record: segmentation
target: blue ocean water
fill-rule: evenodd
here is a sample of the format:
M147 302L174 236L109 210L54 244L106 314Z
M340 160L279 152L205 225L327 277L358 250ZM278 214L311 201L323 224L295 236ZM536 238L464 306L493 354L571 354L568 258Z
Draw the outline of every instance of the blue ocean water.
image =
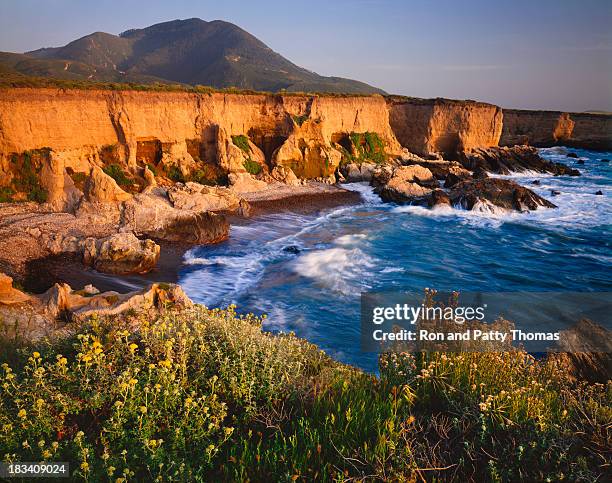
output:
M528 213L511 213L485 208L476 212L447 207L431 209L382 203L367 184L344 185L362 194L363 204L310 214L279 213L260 217L254 223L232 227L229 241L218 245L194 248L186 254L179 281L191 298L210 307L223 307L235 302L240 312L267 313L266 330L292 332L316 344L336 359L372 371L376 370L376 355L360 351L360 293L364 291L404 291L421 292L426 287L450 291L588 291L612 291L612 212L611 165L600 160L612 158L612 153L572 149L586 164L567 157L565 148L541 149L542 156L580 169L582 177L544 175L537 173L523 173L506 176L528 187L558 205L557 209L541 209ZM553 197L551 189L561 193ZM531 184L538 178L540 185Z

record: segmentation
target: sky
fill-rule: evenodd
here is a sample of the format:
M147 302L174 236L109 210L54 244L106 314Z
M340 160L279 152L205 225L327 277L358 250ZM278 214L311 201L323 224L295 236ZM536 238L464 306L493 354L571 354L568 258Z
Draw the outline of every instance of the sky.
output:
M296 64L324 75L333 75L357 79L381 88L390 93L419 97L440 97L481 100L509 108L544 109L575 111L597 110L612 111L612 0L324 0L247 1L219 0L151 0L143 1L121 0L0 0L0 51L22 52L43 47L59 46L95 31L117 34L131 28L140 28L164 21L196 17L206 20L222 19L238 25Z

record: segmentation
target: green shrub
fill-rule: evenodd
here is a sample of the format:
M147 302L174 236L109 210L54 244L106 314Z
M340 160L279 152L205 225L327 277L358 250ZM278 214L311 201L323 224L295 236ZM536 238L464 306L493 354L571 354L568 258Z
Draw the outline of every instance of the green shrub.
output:
M39 185L35 185L30 191L27 195L27 199L34 202L41 203L45 203L48 198L48 191L43 188Z
M294 121L298 126L302 126L305 121L308 120L309 116L305 114L303 115L292 115L292 118Z
M47 162L51 150L48 148L26 151L19 155L14 154L11 158L12 162L18 165L15 169L16 175L13 181L13 186L16 192L25 193L28 200L40 203L46 202L48 196L47 192L40 184L40 173L42 169L43 162Z
M383 163L386 159L386 155L384 149L384 143L376 133L371 132L359 133L354 132L349 135L352 144L357 154L357 158L351 157L357 162L371 161L377 164Z
M249 158L243 162L243 165L249 174L255 175L259 174L262 170L262 168L260 164L256 162Z
M109 176L114 179L119 186L129 186L133 184L133 181L129 178L126 175L122 168L117 164L113 163L103 168L104 173L105 173Z
M70 461L74 479L97 481L109 479L203 481L422 481L604 481L610 465L609 423L612 418L612 385L591 385L571 381L564 370L551 360L537 360L522 351L507 353L390 353L380 356L380 378L334 362L314 345L290 335L275 335L261 331L262 318L237 315L232 306L226 310L195 308L91 319L82 326L79 335L62 340L46 341L14 352L14 361L0 370L0 456L15 461Z
M232 142L244 152L245 154L250 155L251 151L251 149L249 145L249 141L247 136L243 135L235 135L237 136L232 136Z
M13 188L4 186L6 187L0 187L0 203L5 203L12 202L13 198L13 195L15 195L15 191Z
M174 182L185 182L185 179L182 172L178 166L176 165L171 165L168 170L168 178Z
M154 176L158 176L156 167L152 164L151 163L147 163L146 166L152 173Z

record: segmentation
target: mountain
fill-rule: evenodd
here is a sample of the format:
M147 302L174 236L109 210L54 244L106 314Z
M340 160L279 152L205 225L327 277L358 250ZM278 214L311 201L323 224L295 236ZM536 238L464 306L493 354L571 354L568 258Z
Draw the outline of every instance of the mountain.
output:
M265 91L303 91L357 93L385 93L379 89L358 81L337 77L325 77L296 65L271 49L257 38L234 24L218 20L208 22L197 18L160 23L143 29L128 30L118 36L102 32L96 32L57 48L44 48L22 54L0 53L0 72L68 79L86 79L104 81L165 82L212 86L218 88L232 87Z

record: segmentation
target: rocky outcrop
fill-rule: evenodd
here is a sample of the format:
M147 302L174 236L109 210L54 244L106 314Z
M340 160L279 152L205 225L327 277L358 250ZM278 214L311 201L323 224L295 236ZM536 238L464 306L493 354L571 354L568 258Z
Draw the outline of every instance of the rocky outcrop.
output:
M428 169L417 165L401 166L396 168L388 167L384 167L376 170L373 174L371 183L374 187L375 192L379 194L383 201L401 203L428 204L429 197L438 184L433 175Z
M156 192L145 194L137 194L130 200L124 203L120 223L121 229L132 231L139 235L167 241L194 244L216 243L227 238L229 233L229 224L224 216L210 212L202 212L179 209L173 206L163 189L158 188ZM179 194L177 199L181 199ZM198 205L194 204L194 208Z
M342 155L338 150L331 145L331 138L326 138L323 131L322 121L318 119L307 119L302 125L294 124L294 130L285 142L274 152L273 161L274 166L281 166L290 168L299 178L318 178L332 176L340 163Z
M223 215L215 214L210 212L196 213L182 212L161 227L155 230L148 230L146 235L166 241L190 244L211 244L218 243L227 239L229 235L229 223Z
M465 168L475 171L480 169L489 172L501 174L507 174L512 172L531 171L561 175L579 176L580 172L561 163L554 163L541 157L535 148L527 146L516 146L512 147L494 147L483 149L474 149L460 154L460 162Z
M139 240L132 232L122 232L98 239L91 237L80 237L67 235L60 233L55 233L48 237L41 237L41 241L45 242L50 253L55 255L67 253L81 255L83 263L101 272L122 275L136 273L146 273L153 269L159 260L160 252L160 246L151 240Z
M345 182L370 182L377 167L375 163L364 162L362 163L350 163L340 166L340 173L343 177Z
M26 294L18 290L13 287L13 279L4 273L0 273L0 305L4 305L6 306L22 304L30 300L30 297Z
M241 173L230 173L228 177L231 190L239 194L251 193L266 189L267 183L264 181L257 179L248 173L243 172Z
M550 353L549 358L556 362L573 379L606 384L612 377L612 338L609 330L590 320L583 319L570 329L560 331L559 340L555 349L560 352Z
M221 211L234 212L240 208L241 198L233 191L223 187L211 186L205 186L191 181L186 183L178 183L171 187L167 191L168 197L174 208L196 212L211 211Z
M502 134L499 145L508 146L526 144L539 147L546 147L558 145L565 145L600 150L612 150L612 116L605 114L573 113L550 111L511 110L505 108Z
M470 210L491 211L491 207L497 207L508 210L520 211L535 210L540 207L555 208L554 204L541 197L532 191L510 180L491 178L467 180L456 184L452 187L449 196L452 204Z
M85 193L85 201L95 203L116 203L125 201L130 199L131 195L120 188L114 179L109 176L98 166L93 166L86 184Z
M11 289L18 294L10 296L20 302L4 303L5 297L3 289L6 276L0 273L0 319L11 322L6 327L8 337L18 337L23 340L33 341L42 337L53 337L68 334L77 328L80 322L95 314L99 316L116 315L128 312L137 313L153 310L159 310L172 306L189 307L194 304L177 284L155 283L142 290L121 294L113 291L101 293L94 287L88 286L82 290L76 291L66 284L56 284L43 294L38 296Z
M445 159L452 159L461 151L484 147L497 146L501 135L503 115L499 107L489 104L471 101L459 101L443 99L424 99L393 97L388 99L391 126L395 135L401 144L412 152L422 156L428 156L434 153L441 153Z

